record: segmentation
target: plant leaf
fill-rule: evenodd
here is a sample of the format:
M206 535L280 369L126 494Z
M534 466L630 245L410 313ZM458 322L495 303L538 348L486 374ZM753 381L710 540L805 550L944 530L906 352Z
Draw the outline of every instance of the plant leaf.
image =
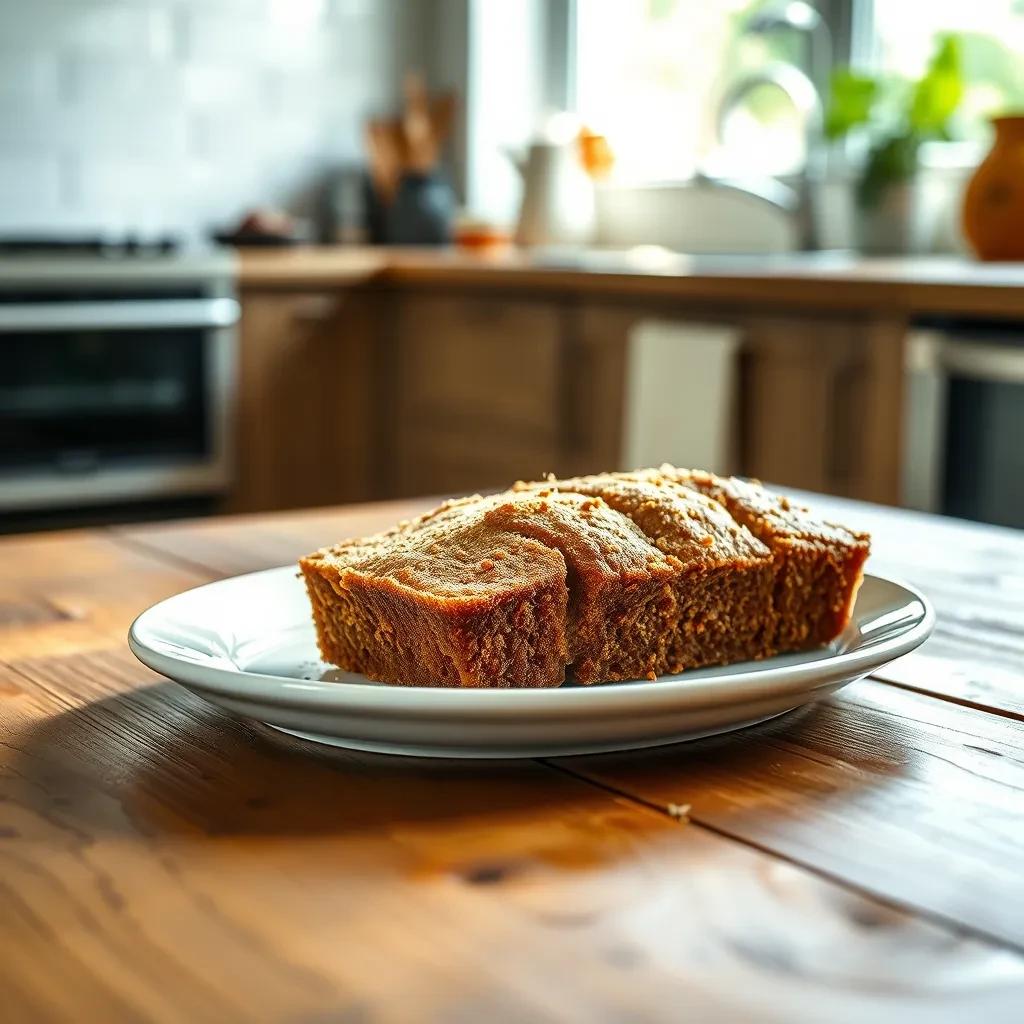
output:
M827 138L834 139L844 136L853 128L869 121L879 92L879 84L877 79L855 72L847 68L841 68L834 72L831 79L829 107L826 114L824 129Z
M908 118L911 129L923 135L941 135L946 129L946 123L960 103L964 92L964 83L960 40L957 36L949 34L941 37L938 48L927 69L913 90Z
M918 153L920 139L911 132L884 137L870 149L856 192L857 203L861 209L868 209L878 205L888 185L909 181L913 178L918 166Z
M676 0L648 0L648 12L649 16L652 20L656 20L668 18L674 11L677 5Z

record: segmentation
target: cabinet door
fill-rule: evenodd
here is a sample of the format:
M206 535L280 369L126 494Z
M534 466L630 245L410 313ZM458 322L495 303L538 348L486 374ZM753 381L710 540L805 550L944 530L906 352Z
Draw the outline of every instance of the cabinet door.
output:
M233 511L252 511L339 503L372 497L372 460L371 381L372 321L367 305L371 297L358 293L252 293L243 293L235 424L236 480L227 506Z
M867 318L852 316L845 318L790 318L759 316L749 318L742 393L742 472L774 483L883 503L898 503L901 451L904 321L900 318Z
M735 318L716 310L693 306L646 304L613 305L591 303L581 309L572 362L577 368L577 398L570 406L575 460L593 469L636 468L635 461L693 463L706 450L717 448L715 464L703 467L732 472L736 467L738 399L735 393L733 341ZM637 327L665 324L668 332L658 330L652 346L634 337ZM643 444L630 444L630 428L641 432Z
M394 328L395 394L393 489L396 494L441 493L507 485L519 476L531 477L559 469L563 429L562 390L564 314L558 303L523 301L513 297L454 294L410 295L399 299Z
M581 474L628 468L622 465L623 427L626 386L628 341L630 332L647 311L631 306L615 306L588 302L573 312L567 340L565 396L565 438L564 457L570 473Z
M567 341L566 432L563 460L576 473L621 465L624 404L627 400L628 346L631 329L643 319L740 324L744 336L731 444L736 451L736 472L778 484L886 503L899 503L905 321L899 316L834 315L825 317L793 316L678 305L618 305L588 302L575 313Z

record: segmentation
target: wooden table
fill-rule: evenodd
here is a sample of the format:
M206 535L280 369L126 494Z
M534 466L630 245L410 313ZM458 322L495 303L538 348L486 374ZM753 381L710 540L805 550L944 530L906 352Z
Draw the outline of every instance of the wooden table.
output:
M413 502L289 514L0 539L0 1018L4 1021L272 1021L363 1024L381 1021L1024 1021L1024 535L869 506L822 501L836 516L875 533L874 570L904 575L931 595L940 614L934 639L878 676L777 722L718 740L610 756L484 764L408 760L317 748L229 717L135 662L123 639L132 616L157 599L217 577L279 564L325 542L378 528L421 507Z

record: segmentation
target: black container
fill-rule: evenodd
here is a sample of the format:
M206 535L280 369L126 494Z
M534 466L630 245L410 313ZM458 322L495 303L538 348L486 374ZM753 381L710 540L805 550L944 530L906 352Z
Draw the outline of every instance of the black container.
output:
M402 177L394 200L384 211L384 232L387 245L445 245L451 242L456 206L454 191L445 176L438 171L425 174L409 172Z

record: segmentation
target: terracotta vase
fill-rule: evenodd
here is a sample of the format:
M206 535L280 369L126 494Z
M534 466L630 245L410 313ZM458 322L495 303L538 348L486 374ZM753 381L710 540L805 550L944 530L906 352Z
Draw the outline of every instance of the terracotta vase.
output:
M996 134L992 149L971 178L964 197L962 223L965 236L978 257L985 260L1024 260L1024 114L994 118L993 122Z

